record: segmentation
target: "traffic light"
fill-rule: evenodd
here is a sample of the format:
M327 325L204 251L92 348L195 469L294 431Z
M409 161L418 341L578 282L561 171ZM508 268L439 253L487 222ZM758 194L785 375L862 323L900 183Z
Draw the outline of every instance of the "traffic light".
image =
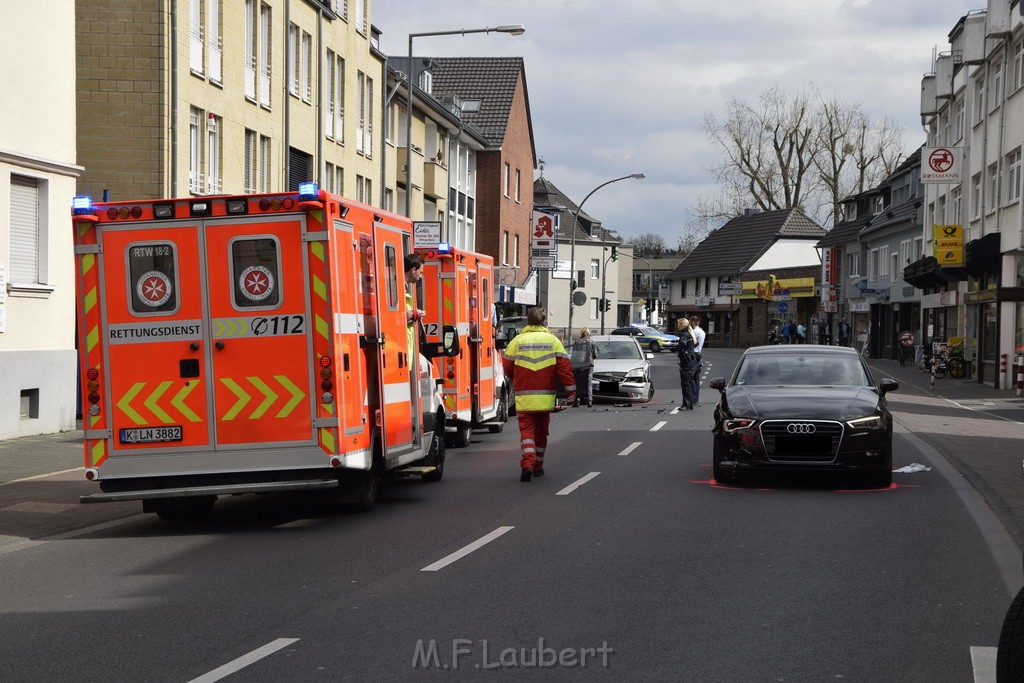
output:
M600 310L604 312L610 310L610 300L606 298L602 298L599 303Z
M655 299L649 297L645 299L645 306L646 310L650 311L654 310L655 304Z
M617 261L618 254L617 251L617 245L612 245L611 248L611 255L610 257L612 261Z

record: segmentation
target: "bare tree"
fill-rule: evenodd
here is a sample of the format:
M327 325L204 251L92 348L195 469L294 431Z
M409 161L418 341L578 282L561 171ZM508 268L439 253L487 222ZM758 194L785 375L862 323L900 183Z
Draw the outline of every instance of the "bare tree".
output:
M637 256L659 258L667 249L665 239L660 235L652 233L644 233L628 239L628 242L634 246L634 250Z
M719 185L719 193L713 197L700 199L691 211L690 227L699 230L739 215L747 208L758 208L765 211L795 208L828 225L839 219L839 203L845 197L873 186L892 171L902 152L902 131L887 120L871 121L860 105L825 98L812 86L813 97L805 93L790 94L776 86L762 93L756 106L736 99L729 101L725 119L721 121L711 114L704 116L703 131L722 148L722 162L710 170Z
M893 171L901 158L903 130L888 120L872 121L858 104L843 103L833 97L827 100L819 94L819 153L814 160L823 187L828 196L828 203L833 225L841 220L841 201L848 196L862 192L878 184Z

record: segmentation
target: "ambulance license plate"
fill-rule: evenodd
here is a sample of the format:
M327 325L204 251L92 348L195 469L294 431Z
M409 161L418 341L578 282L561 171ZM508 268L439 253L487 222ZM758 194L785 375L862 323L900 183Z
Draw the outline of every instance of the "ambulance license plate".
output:
M163 427L127 428L119 430L119 441L123 444L135 444L182 441L183 437L183 431L182 426L167 426Z

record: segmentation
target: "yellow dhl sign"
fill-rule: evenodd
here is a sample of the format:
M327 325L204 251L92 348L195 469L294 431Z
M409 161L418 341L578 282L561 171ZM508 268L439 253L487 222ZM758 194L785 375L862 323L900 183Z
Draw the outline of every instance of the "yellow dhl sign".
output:
M933 225L933 252L938 265L959 266L964 265L964 245L962 224L952 224L950 225Z
M787 296L792 297L814 297L815 283L813 276L802 278L785 278L781 279L769 278L761 280L741 282L741 291L735 295L738 299L756 299L773 300L777 297Z

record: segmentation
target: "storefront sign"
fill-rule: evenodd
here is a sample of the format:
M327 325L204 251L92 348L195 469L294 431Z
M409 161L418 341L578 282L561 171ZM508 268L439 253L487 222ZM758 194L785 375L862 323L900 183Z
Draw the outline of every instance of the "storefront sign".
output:
M754 281L741 281L741 292L736 296L740 299L759 299L774 300L778 297L791 297L796 298L813 297L815 293L815 280L812 276L803 278L789 278L777 279L773 282L767 279Z
M922 177L922 183L961 183L961 175L963 151L963 147L923 147L921 161Z
M964 246L962 225L958 224L950 225L933 225L933 252L939 266L964 266Z
M822 254L822 268L821 283L822 301L830 301L835 300L835 293L834 288L836 277L836 249L833 247L823 249Z

